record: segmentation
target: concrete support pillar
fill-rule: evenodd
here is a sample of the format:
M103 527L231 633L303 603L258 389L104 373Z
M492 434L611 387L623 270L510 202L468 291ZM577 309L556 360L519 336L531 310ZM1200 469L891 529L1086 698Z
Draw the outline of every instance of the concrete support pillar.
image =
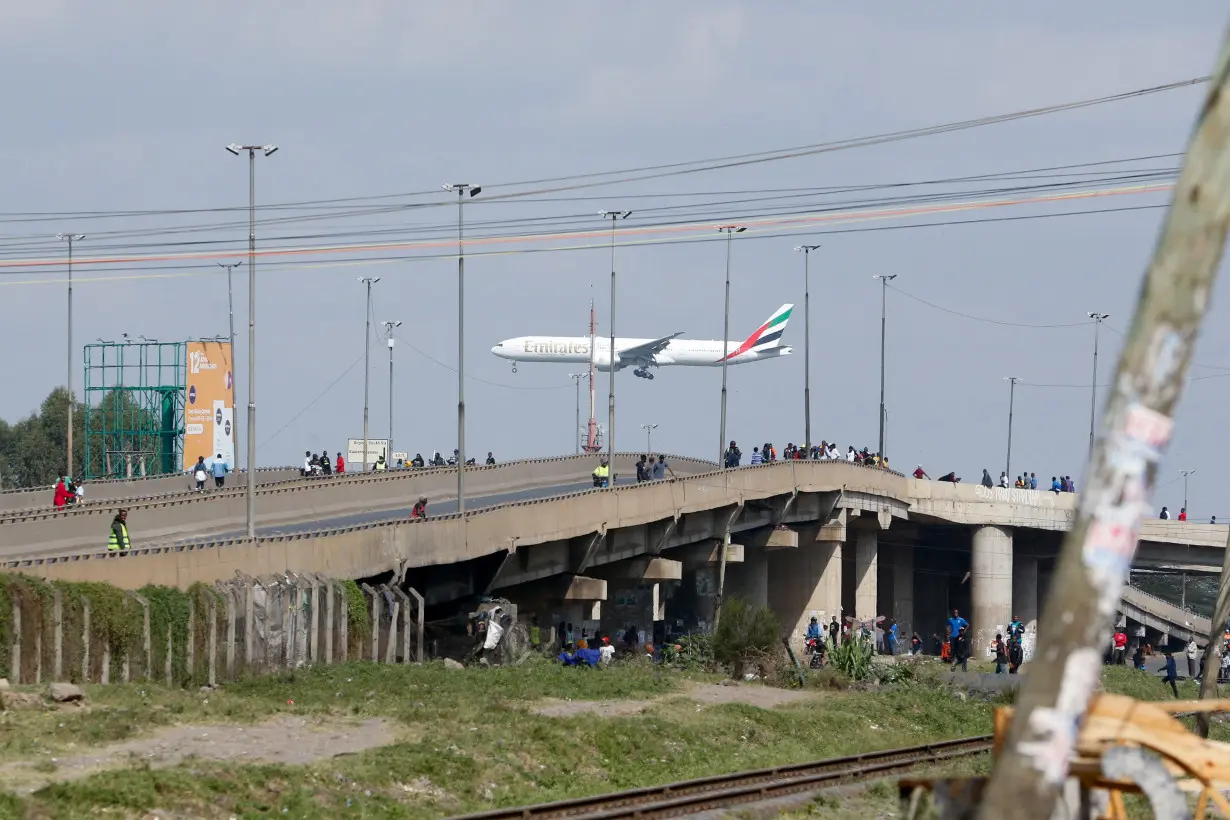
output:
M800 544L797 549L776 551L769 558L770 585L773 591L770 605L788 634L791 646L801 652L810 617L816 617L821 625L827 625L833 616L842 622L841 593L842 563L842 543L838 541L815 541L805 532L800 535Z
M984 659L990 656L990 647L996 632L1005 632L1012 618L1013 554L1012 534L1009 529L986 525L978 528L973 535L971 570L972 602L972 625L974 641L970 648L972 658Z
M766 549L759 547L747 547L744 554L744 563L740 566L731 566L728 570L732 575L727 580L727 597L740 597L752 607L768 607L769 587L769 558Z
M1013 614L1025 625L1025 633L1022 640L1025 660L1031 660L1035 646L1039 609L1038 563L1036 557L1014 554L1012 570L1012 604Z
M898 624L898 633L896 651L900 653L908 651L910 639L914 630L914 555L912 547L899 546L894 549L894 561L892 575L892 585L893 595L891 609L887 614Z
M877 599L878 571L878 533L873 530L860 530L856 537L854 564L855 579L854 616L861 621L873 620L879 613Z

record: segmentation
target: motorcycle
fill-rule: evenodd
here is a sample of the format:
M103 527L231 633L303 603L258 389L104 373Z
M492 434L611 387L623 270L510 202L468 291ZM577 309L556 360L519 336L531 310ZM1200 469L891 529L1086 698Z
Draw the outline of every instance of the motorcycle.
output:
M593 478L593 486L596 488L605 488L609 486L609 479L605 477L601 477L596 475Z
M823 668L825 659L825 650L820 638L808 638L806 642L806 651L809 656L809 666L813 669L819 669Z

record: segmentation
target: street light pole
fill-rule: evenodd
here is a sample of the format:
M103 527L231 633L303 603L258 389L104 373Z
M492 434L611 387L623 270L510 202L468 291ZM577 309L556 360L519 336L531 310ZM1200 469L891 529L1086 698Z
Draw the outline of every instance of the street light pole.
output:
M394 363L393 359L394 341L393 331L403 322L386 320L382 322L386 331L389 354L389 426L386 461L391 461L393 452L394 404Z
M811 446L810 385L810 327L809 304L809 260L810 252L819 249L821 245L801 245L794 248L796 252L800 251L804 253L805 265L805 274L804 278L805 290L804 308L805 328L805 349L804 354L805 370L804 393L805 437L806 450L810 458Z
M616 294L615 245L616 221L629 217L631 210L611 211L601 210L598 215L611 220L611 240L610 245L611 267L610 325L609 330L610 342L609 353L610 361L608 407L608 428L607 435L608 465L614 470L615 412L615 374L616 370L615 325ZM614 489L615 485L612 481L609 486Z
M1011 478L1011 458L1014 397L1015 384L1022 379L1019 377L1010 376L1003 379L1010 381L1010 400L1008 422L1007 449L1005 472Z
M1093 355L1093 375L1091 385L1091 403L1089 445L1089 458L1092 459L1095 436L1095 422L1097 387L1097 370L1099 330L1101 322L1111 315L1108 313L1088 312L1088 317L1094 320L1095 328Z
M255 337L255 303L256 291L255 260L255 154L259 149L267 158L279 149L271 144L262 146L230 144L226 147L229 152L237 156L243 151L247 151L249 158L249 250L248 258L249 276L249 323L248 408L246 434L248 438L246 477L246 527L248 539L255 539L255 488L256 450L255 423L256 415L255 392Z
M647 443L646 454L653 454L651 439L652 431L659 425L655 424L640 424L641 428L646 431Z
M1181 471L1183 477L1184 485L1183 510L1186 510L1188 503L1188 477L1197 471L1193 469L1191 470L1185 470Z
M231 264L217 263L220 267L226 268L228 291L228 317L230 348L230 358L232 397L232 414L234 417L236 387L237 381L235 374L235 340L232 279L233 269L243 265L243 260ZM238 425L233 422L232 430L234 441L234 451L235 469L238 469L239 442L238 438Z
M720 436L718 456L718 463L725 469L727 402L727 364L730 357L729 330L730 282L731 246L733 235L745 231L745 227L734 225L717 226L718 231L726 235L726 257L724 319L722 345L721 373L722 377L720 420Z
M456 183L442 185L444 190L457 193L458 216L458 411L457 448L458 452L457 465L457 498L458 510L464 522L465 508L465 486L464 481L466 454L465 445L464 357L464 228L463 207L466 195L473 197L481 193L481 187L472 183Z
M73 467L73 420L74 416L73 397L73 343L72 339L73 323L73 288L72 284L73 260L73 243L85 239L85 234L62 234L57 234L57 238L67 242L68 251L67 264L67 415L66 448L66 476L71 478Z
M879 454L881 461L886 457L885 448L885 354L886 332L886 291L889 282L896 278L898 274L886 275L877 274L872 277L879 280L882 284L881 346L880 379L879 441Z
M574 434L575 452L578 456L581 452L580 437L580 381L588 374L580 373L574 373L568 375L574 381L576 389L576 404Z
M373 284L381 280L380 278L360 277L358 281L366 285L366 297L364 373L363 439L363 460L360 472L366 472L369 464L369 392L370 370L370 353L371 345L370 332L372 309L371 289Z

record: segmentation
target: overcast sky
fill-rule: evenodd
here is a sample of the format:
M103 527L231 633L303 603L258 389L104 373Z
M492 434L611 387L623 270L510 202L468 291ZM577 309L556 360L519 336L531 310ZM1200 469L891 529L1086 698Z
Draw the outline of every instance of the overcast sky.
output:
M44 2L0 4L0 100L6 125L0 136L0 261L63 255L46 237L65 230L90 234L78 256L243 250L247 212L200 212L247 205L247 163L222 150L228 142L277 143L281 151L257 162L258 204L389 196L261 213L300 221L257 226L262 248L448 239L457 214L441 182L478 181L488 196L547 187L512 183L787 148L1004 113L1208 75L1227 20L1221 3L1119 3L1114 9L1051 1L1011 7L962 2L876 9L802 2L448 4L424 5L374 0L185 4ZM742 339L784 301L798 305L785 336L796 356L730 369L728 436L744 446L802 440L803 296L800 241L824 245L812 258L813 438L876 448L880 291L873 273L897 273L900 290L949 310L1001 322L1038 325L1081 323L1089 310L1107 311L1099 381L1107 383L1164 210L912 228L906 225L1152 205L1167 201L1157 193L836 224L760 225L733 243L731 337ZM476 236L603 228L599 208L632 208L627 242L649 238L635 230L682 220L713 224L764 219L766 209L846 209L854 200L927 194L949 203L957 192L1040 185L1035 178L753 201L767 190L904 183L1182 152L1205 85L1132 100L950 134L728 169L467 206ZM397 449L452 451L456 432L456 263L438 247L295 257L258 265L258 462L295 463L305 449L338 451L362 424L363 348L364 293L355 277L376 275L374 318L403 320L397 352ZM973 321L888 292L888 454L897 468L959 473L969 481L1004 468L1009 375L1056 387L1017 387L1012 472L1082 474L1088 441L1092 327L1033 328ZM488 351L497 340L526 334L584 334L591 296L606 329L610 258L600 239L476 244L467 267L468 450L504 459L574 450L572 366L523 364L517 374ZM166 340L226 334L226 281L211 259L78 266L75 344L128 333ZM714 240L620 247L618 335L721 337L724 245ZM0 268L7 390L0 392L0 416L16 421L65 378L65 289L59 268ZM657 423L654 449L713 458L718 446L719 370L662 368L653 382L618 374L617 446L643 449L642 423ZM1159 482L1158 503L1182 504L1181 469L1199 469L1189 491L1193 517L1230 512L1220 473L1230 454L1224 428L1230 378L1207 378L1190 385ZM1202 339L1193 376L1230 375L1226 290L1219 287ZM372 436L387 431L387 349L372 349ZM246 277L236 280L238 360L246 363ZM233 223L223 230L134 235L130 232ZM1116 168L1166 170L1178 159L1163 157ZM187 210L195 213L131 216L63 213ZM606 423L606 375L599 377L599 419ZM441 205L373 214L369 207ZM595 249L494 254L594 244ZM239 369L241 419L247 374Z

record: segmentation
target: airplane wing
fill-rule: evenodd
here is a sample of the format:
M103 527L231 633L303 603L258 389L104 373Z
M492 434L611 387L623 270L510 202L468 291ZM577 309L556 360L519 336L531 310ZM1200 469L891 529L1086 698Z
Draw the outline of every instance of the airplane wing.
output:
M632 347L620 349L616 352L622 361L632 362L639 361L652 362L654 356L664 350L672 340L680 336L684 332L680 331L653 341Z

